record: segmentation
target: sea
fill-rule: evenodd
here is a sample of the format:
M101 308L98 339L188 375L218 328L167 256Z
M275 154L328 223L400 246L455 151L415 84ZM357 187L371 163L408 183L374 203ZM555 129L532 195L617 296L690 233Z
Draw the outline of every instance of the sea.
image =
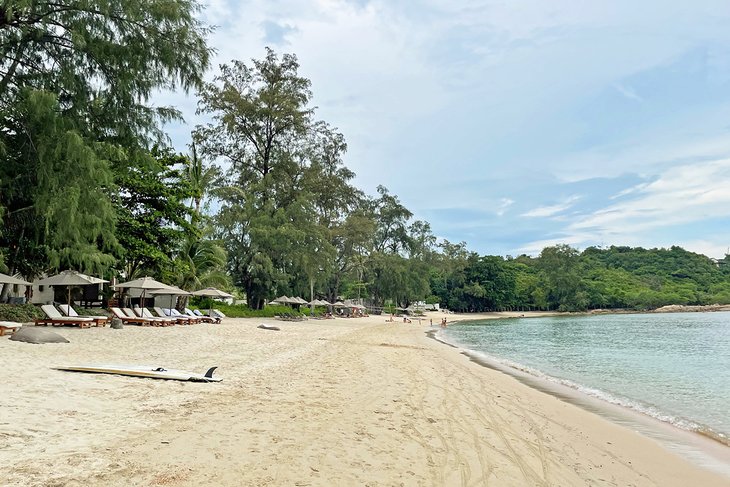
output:
M730 312L703 312L698 313L612 314L524 318L460 322L438 331L437 338L460 348L475 360L521 377L533 378L529 385L553 383L576 391L576 396L585 395L613 405L628 409L683 430L697 433L730 447ZM685 443L679 448L704 464L713 463ZM707 465L728 473L730 465ZM647 431L644 424L637 429Z

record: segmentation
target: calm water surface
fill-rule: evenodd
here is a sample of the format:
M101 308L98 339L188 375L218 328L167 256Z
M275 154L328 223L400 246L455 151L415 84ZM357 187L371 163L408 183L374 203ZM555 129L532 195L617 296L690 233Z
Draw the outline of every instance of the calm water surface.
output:
M455 324L442 331L441 337L450 342L529 373L562 383L599 398L637 410L685 429L699 432L730 445L730 312L716 313L701 313L606 315L582 317L554 317L479 321Z

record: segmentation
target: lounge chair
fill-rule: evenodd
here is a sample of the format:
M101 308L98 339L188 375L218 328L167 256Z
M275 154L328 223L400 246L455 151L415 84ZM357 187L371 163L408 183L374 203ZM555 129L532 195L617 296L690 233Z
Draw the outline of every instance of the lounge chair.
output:
M76 318L80 317L73 307L66 304L62 304L57 306L62 313L68 317ZM92 318L95 322L95 326L105 326L109 321L109 317L101 316L86 316L83 318Z
M164 309L163 312L169 312L170 316L172 316L181 319L187 319L191 323L199 323L203 321L202 318L195 316L189 316L180 312L174 308L169 309Z
M121 308L122 312L129 317L149 320L149 323L154 326L169 326L175 324L156 318L150 318L142 317L137 314L136 310L132 310L131 308Z
M41 309L47 317L45 318L35 319L34 322L36 326L45 326L50 325L54 326L75 325L79 326L81 328L86 328L95 325L95 320L90 318L78 317L68 317L62 316L58 310L52 305L42 305Z
M210 316L217 318L225 318L227 317L224 313L217 309L211 309L210 312Z
M219 320L223 318L224 318L228 317L220 311L216 309L212 309L210 310L208 315L203 314L201 311L196 309L196 310L192 311L197 315L195 316L203 317L207 316Z
M0 336L6 335L6 333L11 335L21 327L22 327L22 323L13 322L7 321L0 321Z
M220 319L206 316L199 316L194 313L194 312L187 308L183 308L186 315L200 320L205 323L220 323Z
M146 308L135 308L134 311L140 317L149 319L157 321L161 323L165 326L170 326L176 324L181 324L181 321L171 317L156 317Z
M199 320L189 317L183 315L173 309L163 309L159 307L154 307L153 309L158 316L165 317L173 317L179 320L181 324L191 324L198 323ZM177 315L172 312L174 311Z
M153 322L147 318L131 317L124 313L120 308L116 307L110 307L109 309L115 317L120 319L123 323L130 324L135 324L143 326L149 326L153 324Z

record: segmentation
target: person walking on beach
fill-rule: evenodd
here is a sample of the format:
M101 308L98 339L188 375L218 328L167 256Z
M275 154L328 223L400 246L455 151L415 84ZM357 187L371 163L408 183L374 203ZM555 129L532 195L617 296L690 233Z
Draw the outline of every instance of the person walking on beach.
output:
M430 318L430 327L434 326L433 325L433 320L434 319Z

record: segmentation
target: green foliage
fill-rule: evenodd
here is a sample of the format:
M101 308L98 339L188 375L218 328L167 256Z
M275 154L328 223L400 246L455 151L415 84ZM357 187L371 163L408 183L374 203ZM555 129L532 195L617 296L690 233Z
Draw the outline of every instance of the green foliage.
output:
M280 305L268 305L261 309L252 309L247 306L242 304L238 305L230 305L221 302L215 301L206 306L204 302L192 308L197 309L206 314L209 308L217 309L224 313L227 317L234 318L268 317L269 318L284 314L291 314L293 311L291 307ZM301 313L296 313L300 315Z
M0 206L3 210L0 250L10 269L30 278L50 269L74 268L97 275L115 265L120 251L115 225L118 217L111 202L118 190L115 183L128 164L134 166L151 141L164 139L159 123L180 117L176 110L166 107L151 107L146 104L155 90L198 87L211 55L204 38L208 31L195 17L200 8L195 0L71 0L63 2L21 0L0 3L0 114L3 129L0 133Z
M108 192L111 181L108 158L115 155L114 148L107 144L94 142L84 137L71 120L63 116L57 97L47 92L23 88L17 94L16 103L0 114L4 117L4 122L11 130L0 133L7 149L6 158L0 166L0 195L7 210L2 238L15 271L21 271L24 275L33 276L44 269L72 266L94 273L102 272L115 262L111 253L119 249L113 232L115 219Z
M194 290L209 287L227 288L230 284L230 279L225 272L225 267L227 259L226 252L217 242L202 238L197 238L193 235L188 234L182 245L181 250L176 261L176 284L183 289Z
M181 175L187 161L186 156L174 154L170 149L155 149L149 154L140 154L135 158L117 167L116 182L121 191L115 196L115 204L118 221L116 234L124 250L121 259L121 267L130 280L142 274L159 275L173 268L172 258L176 250L181 247L186 236L195 235L196 231L190 224L188 217L191 211L185 202L191 195L190 187L186 185Z
M43 312L37 307L31 304L0 304L0 321L7 321L23 323L32 322L37 318L43 318L44 316Z

